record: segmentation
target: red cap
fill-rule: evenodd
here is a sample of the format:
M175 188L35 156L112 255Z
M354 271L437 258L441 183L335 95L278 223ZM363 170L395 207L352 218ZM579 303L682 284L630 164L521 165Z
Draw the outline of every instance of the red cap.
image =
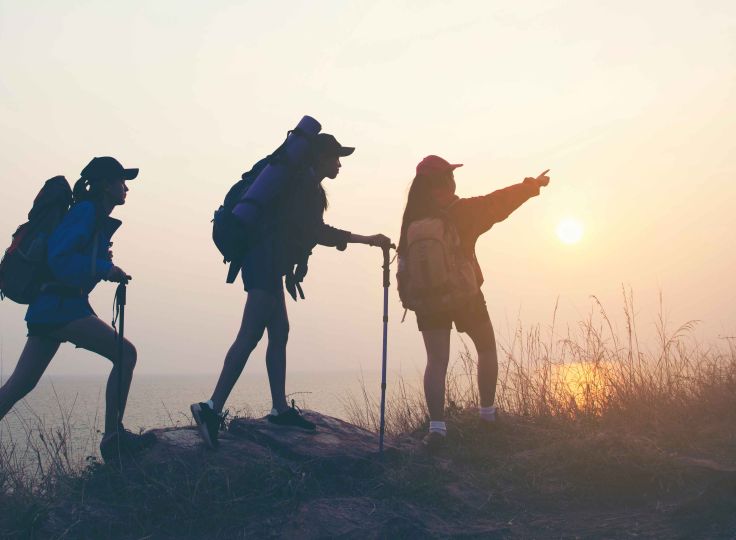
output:
M440 157L435 155L429 155L422 160L416 167L416 173L419 175L425 175L441 173L453 170L464 165L462 164L452 164Z

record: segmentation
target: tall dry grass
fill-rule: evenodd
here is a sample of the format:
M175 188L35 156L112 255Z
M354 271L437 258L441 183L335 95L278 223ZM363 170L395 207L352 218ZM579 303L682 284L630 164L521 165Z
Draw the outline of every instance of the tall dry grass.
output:
M561 421L618 421L654 429L674 425L681 419L720 411L724 420L736 420L736 338L726 337L703 346L692 334L696 321L689 321L669 330L662 305L656 321L657 347L647 349L640 344L633 293L623 290L623 328L619 331L599 300L593 296L591 314L575 326L559 330L554 315L548 327L537 325L527 328L520 322L507 341L498 345L499 369L496 404L504 414L533 419L554 418ZM90 459L84 457L95 450L98 434L92 432L84 448L74 448L71 424L72 409L61 412L62 422L53 426L45 425L41 418L25 422L21 442L4 435L0 441L0 493L32 496L52 492L60 482L79 476ZM423 392L402 379L390 381L386 421L387 434L396 436L425 429L428 418ZM467 346L451 363L446 384L446 406L449 417L479 406L476 355ZM360 395L348 397L344 402L347 418L356 425L375 431L379 428L378 398L366 390L366 385Z
M213 455L211 460L176 461L169 467L124 470L81 459L89 448L72 448L71 410L62 411L63 422L48 427L38 418L24 425L25 441L0 438L0 536L11 538L46 537L234 537L245 523L262 523L264 527L287 521L304 500L332 495L340 498L362 496L428 509L434 517L458 503L448 486L468 488L475 505L479 492L493 496L493 512L503 512L512 521L532 507L559 517L559 511L585 504L646 504L664 497L691 497L693 492L711 494L694 500L695 518L689 526L699 534L708 527L717 532L733 530L733 497L712 488L715 471L728 475L736 444L732 426L736 424L736 340L728 337L703 347L694 337L694 320L669 330L662 307L656 325L658 338L653 349L640 345L632 293L625 290L621 331L595 297L588 317L575 326L561 330L554 324L525 328L521 323L500 348L497 406L510 418L489 429L478 429L477 417L468 412L478 406L476 355L466 347L452 363L445 388L448 418L460 433L448 450L454 467L439 467L410 450L388 462L380 475L363 479L314 474L307 469L281 465L275 460L256 461L244 459L239 467L224 467ZM427 415L422 391L401 379L391 381L386 424L390 436L426 429ZM378 402L364 387L363 393L344 403L351 422L373 430L378 430ZM682 466L683 459L707 469L705 476ZM476 517L489 518L479 509ZM89 436L96 445L97 433Z
M12 493L20 496L25 495L29 497L40 494L51 493L63 479L75 477L90 461L97 459L89 454L94 452L99 433L91 427L86 437L73 436L72 418L76 403L64 408L52 384L60 419L51 426L30 408L26 415L17 415L16 419L20 422L21 430L2 429L0 440L0 493ZM99 419L95 417L93 425L97 424Z
M623 329L618 329L598 298L593 297L590 314L575 326L561 330L556 327L557 305L549 326L537 325L527 328L519 321L509 340L498 345L499 365L496 405L506 414L531 418L552 417L574 421L616 418L634 422L653 422L701 410L722 410L729 415L736 383L736 337L723 337L717 342L704 345L698 342L693 331L699 322L692 320L669 329L661 296L659 312L655 321L656 341L650 348L641 345L633 292L622 287L623 305ZM419 430L429 421L422 391L400 380L390 382L392 389L386 415L386 432L395 435ZM477 408L479 403L476 356L463 340L464 349L449 367L446 386L446 405L450 417L454 411ZM365 390L362 395L349 397L345 402L349 419L364 428L378 430L378 401Z

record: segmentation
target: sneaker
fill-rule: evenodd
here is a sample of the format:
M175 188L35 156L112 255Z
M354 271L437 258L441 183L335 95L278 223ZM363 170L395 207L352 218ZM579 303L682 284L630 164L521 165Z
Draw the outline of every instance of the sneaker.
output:
M292 400L291 406L284 412L277 414L270 414L266 417L271 424L281 427L285 427L296 428L312 432L316 431L316 425L303 417L299 408L295 406L294 400Z
M129 457L138 453L150 447L155 444L157 440L155 435L151 432L140 434L135 434L121 426L119 430L105 435L100 444L100 452L102 457L105 461L109 461L117 459L121 457Z
M223 426L225 415L219 415L210 407L208 403L201 402L192 404L190 407L191 412L199 430L200 435L209 448L214 449L218 447L218 432Z
M436 431L430 431L425 436L422 441L423 446L429 451L435 451L441 448L445 445L446 441L446 434Z

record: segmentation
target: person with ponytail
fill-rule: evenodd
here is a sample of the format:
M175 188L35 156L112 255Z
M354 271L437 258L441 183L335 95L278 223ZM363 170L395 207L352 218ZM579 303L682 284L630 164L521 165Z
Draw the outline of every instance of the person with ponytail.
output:
M285 392L286 370L286 348L290 329L284 291L284 287L295 301L299 295L303 300L301 283L306 275L308 259L317 245L332 247L344 252L350 242L375 246L388 246L392 243L387 236L380 234L365 236L332 227L324 223L323 216L328 204L322 183L326 178L334 179L338 176L341 166L340 158L351 155L355 148L342 146L331 134L320 133L312 140L312 153L308 162L293 175L287 189L277 200L265 207L266 215L257 240L253 241L244 256L241 275L247 295L240 328L234 341L228 351L216 386L209 400L192 404L190 408L204 442L211 448L218 447L218 433L223 423L223 407L243 370L250 355L267 331L268 345L265 358L271 393L272 409L266 419L274 426L313 432L317 426L301 415L293 400L288 405Z
M0 391L0 420L4 417L14 405L34 388L62 343L67 342L96 353L111 361L113 366L106 385L106 407L103 438L100 445L101 454L104 459L136 453L156 441L153 434L137 435L123 428L122 419L137 357L136 349L130 341L124 340L122 359L118 358L116 330L97 317L89 303L88 295L100 281L127 282L131 277L112 262L111 238L122 222L109 216L114 208L125 203L128 188L126 182L137 177L138 169L126 169L113 157L96 157L81 171L81 177L74 185L72 206L48 239L47 261L50 272L49 281L42 286L40 294L30 303L25 319L28 327L28 339L14 372Z
M457 331L467 333L475 345L478 357L478 370L477 377L480 400L480 420L493 423L496 419L495 396L498 371L497 353L494 333L483 294L480 290L484 278L475 254L475 246L478 238L495 224L505 219L526 201L540 193L540 188L549 184L548 170L535 178L527 177L521 182L480 197L460 198L455 194L456 186L453 172L463 164L452 164L435 154L424 158L416 167L416 175L411 185L402 221L398 251L401 277L402 260L406 260L409 249L409 231L411 224L429 218L439 218L455 230L459 241L459 256L468 264L470 274L474 274L476 290L473 297L461 307L446 311L416 310L418 328L422 334L427 356L427 362L424 378L424 389L430 420L429 432L423 441L428 447L435 447L444 440L447 432L444 415L446 374L449 362L450 336L453 322ZM400 294L402 284L399 279Z

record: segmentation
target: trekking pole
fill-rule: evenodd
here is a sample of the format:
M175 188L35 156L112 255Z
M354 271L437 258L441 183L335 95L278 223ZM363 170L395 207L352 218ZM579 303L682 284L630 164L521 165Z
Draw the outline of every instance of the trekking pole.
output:
M385 426L385 408L386 386L387 356L388 309L388 300L390 281L390 249L395 249L395 245L391 244L382 248L383 256L383 318L382 360L381 400L380 405L379 449L379 455L383 458L383 453Z
M117 421L116 430L118 434L118 446L120 439L120 428L122 425L122 412L123 408L122 387L122 378L124 347L124 334L125 310L127 291L126 287L128 282L128 279L124 279L118 284L115 295L115 317L118 321L119 328L117 332L117 396L118 400Z

